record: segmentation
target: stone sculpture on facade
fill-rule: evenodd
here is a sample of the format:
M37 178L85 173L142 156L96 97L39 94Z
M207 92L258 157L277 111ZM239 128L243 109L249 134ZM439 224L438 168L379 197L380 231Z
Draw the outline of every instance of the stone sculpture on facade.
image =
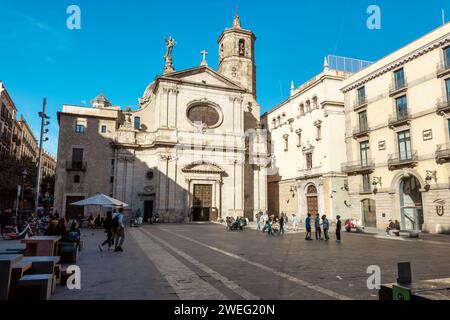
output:
M173 62L172 55L173 48L175 45L175 39L174 39L170 36L170 37L165 39L166 44L167 48L167 51L164 57L164 58L166 62L164 69L164 74L174 72Z

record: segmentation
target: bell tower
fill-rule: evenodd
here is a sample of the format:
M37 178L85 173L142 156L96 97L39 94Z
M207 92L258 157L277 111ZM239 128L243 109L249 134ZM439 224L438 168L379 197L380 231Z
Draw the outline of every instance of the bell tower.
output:
M243 29L241 25L239 16L237 12L234 18L232 27L225 30L221 35L218 41L219 47L219 72L230 79L239 84L256 98L256 68L254 54L255 42L256 38L252 31Z

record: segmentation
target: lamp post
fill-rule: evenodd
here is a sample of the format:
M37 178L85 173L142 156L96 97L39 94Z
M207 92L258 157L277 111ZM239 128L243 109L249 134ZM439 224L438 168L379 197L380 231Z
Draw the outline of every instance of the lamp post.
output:
M42 112L39 112L39 116L41 119L41 128L40 137L39 150L38 165L38 169L36 181L35 196L35 210L36 214L37 214L39 203L40 187L40 183L42 175L42 160L43 146L44 142L48 141L47 137L44 138L44 134L48 133L48 129L45 129L45 126L47 126L51 123L47 120L51 118L46 115L46 98L44 98Z
M18 192L17 196L16 215L17 216L18 214L19 204L20 202L20 207L23 211L24 207L24 201L25 183L26 178L28 175L28 173L25 167L21 172L20 175L22 178L22 184L20 188L20 193ZM19 198L20 196L20 200Z

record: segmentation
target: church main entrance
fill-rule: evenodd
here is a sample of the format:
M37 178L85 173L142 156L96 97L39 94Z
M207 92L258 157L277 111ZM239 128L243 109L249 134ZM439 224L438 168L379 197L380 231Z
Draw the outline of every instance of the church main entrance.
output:
M204 221L210 221L210 216L212 205L212 185L196 184L198 185L194 185L193 204L193 221L201 222Z

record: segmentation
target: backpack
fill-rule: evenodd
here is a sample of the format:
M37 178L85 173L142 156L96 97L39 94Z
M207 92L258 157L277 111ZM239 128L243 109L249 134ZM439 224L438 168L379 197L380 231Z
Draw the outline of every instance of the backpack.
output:
M78 232L76 231L70 231L68 235L68 239L71 241L78 241Z
M119 222L119 214L118 214L113 218L112 225L113 229L116 230L118 229L120 225Z

